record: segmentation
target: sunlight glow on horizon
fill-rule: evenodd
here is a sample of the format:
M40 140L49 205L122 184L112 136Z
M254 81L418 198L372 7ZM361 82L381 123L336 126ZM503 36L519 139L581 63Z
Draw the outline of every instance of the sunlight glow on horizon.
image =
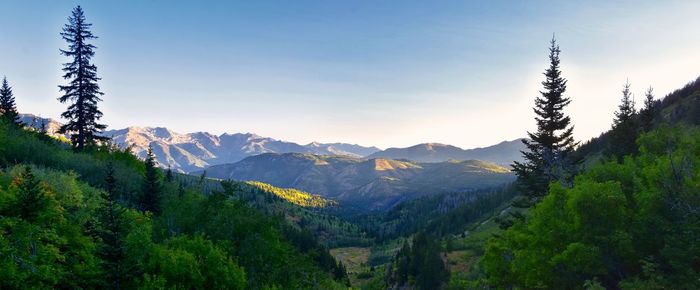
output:
M700 3L685 1L653 1L591 2L584 5L541 2L521 4L451 2L431 5L418 1L373 4L376 2L328 3L320 1L268 4L212 2L208 5L137 1L131 2L82 4L97 36L96 64L105 96L101 107L108 130L132 126L165 127L180 133L206 131L214 134L251 132L267 137L304 144L314 141L326 143L339 142L381 147L406 147L421 143L443 143L466 148L481 147L526 136L526 131L535 129L532 108L547 66L547 42L555 31L561 50L563 76L568 79L567 95L573 100L567 111L573 120L575 137L583 142L609 129L625 80L629 79L639 109L645 89L652 86L658 99L700 76L700 35L695 32L700 23L694 12L700 10ZM18 44L0 47L0 74L5 74L12 85L20 112L57 119L66 106L57 102L61 63L66 61L57 51L65 46L58 34L75 2L11 2L4 11L13 11L0 20L0 30L7 40Z

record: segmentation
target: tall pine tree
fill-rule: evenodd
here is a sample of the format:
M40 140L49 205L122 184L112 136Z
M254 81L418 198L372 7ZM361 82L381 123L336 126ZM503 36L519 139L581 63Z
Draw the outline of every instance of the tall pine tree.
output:
M0 117L6 121L15 124L19 125L19 114L16 108L15 99L13 95L12 89L9 85L5 76L3 78L2 84L0 88Z
M642 129L646 132L651 130L652 128L656 107L656 102L654 99L653 88L649 87L645 94L644 107L640 111L640 120Z
M630 90L631 85L628 80L625 84L622 91L623 95L621 99L621 103L618 107L618 111L615 112L615 118L613 126L618 127L625 123L629 122L633 119L636 112L635 109L635 103L632 94Z
M160 213L160 194L161 188L159 172L156 166L156 160L151 146L149 146L145 163L145 171L143 191L142 207L144 211L149 211L153 213Z
M99 220L101 228L100 234L101 242L100 255L103 261L102 266L105 273L105 283L112 289L120 289L126 273L127 272L123 262L126 255L123 239L124 226L123 215L125 209L120 206L118 202L118 195L116 189L116 180L114 174L114 168L111 162L107 167L107 175L105 179L105 193L104 198L105 202L100 211Z
M527 196L531 202L535 202L546 194L549 183L556 180L565 180L571 173L572 168L570 154L576 145L572 133L574 128L570 124L570 117L564 114L563 110L570 103L570 99L564 96L567 80L561 76L560 63L560 49L553 37L549 50L550 65L544 73L545 79L542 83L544 89L535 100L534 111L536 115L537 131L533 133L528 131L529 140L522 140L527 149L521 152L525 160L521 162L514 162L513 168L518 178L518 184L523 194Z
M608 149L608 154L622 161L623 155L632 154L637 151L637 147L635 143L639 127L636 115L635 104L630 88L631 86L628 80L623 87L621 102L615 114L615 118L613 123L612 140Z
M69 133L74 148L81 151L86 147L106 138L96 134L105 129L106 125L97 123L103 114L97 107L97 103L102 100L99 96L103 95L97 83L100 79L97 75L97 67L90 62L95 53L93 49L97 48L87 41L97 38L90 30L92 24L87 23L81 6L77 6L73 11L61 34L62 38L68 43L68 50L60 50L63 55L70 57L71 61L63 65L63 78L69 80L68 85L59 85L60 90L65 94L58 99L61 103L71 102L69 106L61 116L69 121L59 129L59 133Z

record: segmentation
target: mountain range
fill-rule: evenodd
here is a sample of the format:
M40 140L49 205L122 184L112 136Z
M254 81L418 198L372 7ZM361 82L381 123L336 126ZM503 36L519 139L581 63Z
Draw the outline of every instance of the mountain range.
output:
M121 145L129 144L137 155L144 157L148 146L152 146L157 160L162 167L170 167L177 171L188 172L199 170L213 165L237 162L247 157L267 153L304 153L330 155L343 155L355 157L361 157L380 150L375 147L364 147L359 145L338 143L326 144L315 142L305 145L260 136L250 133L241 133L216 135L205 132L200 132L181 134L162 127L130 127L125 129L104 131L104 135L112 138L115 143Z
M510 141L505 141L495 145L481 148L468 149L464 149L454 146L436 143L426 143L404 148L391 148L368 155L367 158L376 158L405 159L418 162L442 162L452 160L483 160L505 166L509 166L514 161L518 161L522 160L521 150L526 149L521 139L517 139Z
M301 153L321 155L337 155L358 158L377 159L404 159L422 163L455 160L481 160L507 166L515 160L521 160L520 151L523 147L519 139L500 143L492 146L465 150L454 146L435 143L421 144L406 148L390 148L383 151L376 147L369 147L344 143L323 143L313 142L305 145L261 136L251 133L241 133L216 135L205 132L200 132L181 134L164 127L130 127L121 129L104 131L103 135L112 138L113 142L123 148L130 146L133 153L140 157L145 158L148 147L152 146L159 165L164 168L169 167L176 171L186 173L201 170L213 165L235 163L247 157L267 153ZM55 120L22 113L21 121L29 126L39 129L43 123L48 135L61 136L56 133L61 123Z
M205 171L208 177L227 179L260 181L280 187L294 188L336 200L346 205L353 205L363 209L382 210L390 208L402 201L418 197L446 192L469 191L497 186L514 180L514 176L509 169L495 164L476 160L426 163L378 158L369 159L346 156L291 153L267 153L249 157L235 163L211 166Z

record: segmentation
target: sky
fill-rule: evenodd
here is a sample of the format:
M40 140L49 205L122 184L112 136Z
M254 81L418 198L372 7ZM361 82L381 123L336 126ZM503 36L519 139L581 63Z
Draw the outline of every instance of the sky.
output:
M481 147L526 136L526 131L536 129L531 108L541 86L550 40L554 34L560 46L563 76L569 80L566 94L573 101L566 110L575 125L574 133L577 140L588 140L609 128L627 79L640 106L644 92L651 85L659 98L700 76L700 1L324 1L5 1L0 19L0 74L6 75L14 90L20 112L58 119L66 105L58 102L62 63L68 60L58 52L67 45L58 35L73 7L81 4L97 38L93 42L97 47L95 59L103 93L103 121L111 130L132 126L164 126L181 133L200 131L215 133L250 132L292 142L343 142L386 147L404 147L427 142L445 143L466 148Z

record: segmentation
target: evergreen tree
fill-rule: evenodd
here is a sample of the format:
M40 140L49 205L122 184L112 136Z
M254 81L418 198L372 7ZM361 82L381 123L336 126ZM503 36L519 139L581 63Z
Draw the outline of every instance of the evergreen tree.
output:
M20 125L19 114L16 108L15 99L13 95L12 89L9 85L5 76L3 78L2 84L0 88L0 117L5 120L12 123Z
M63 65L63 78L69 80L68 85L59 85L60 90L65 94L58 99L61 103L72 102L61 116L69 120L65 125L61 126L59 133L70 133L73 147L79 151L106 138L96 134L105 129L106 125L96 122L103 116L102 112L98 109L97 104L101 100L100 96L103 95L98 86L97 67L91 63L91 59L94 55L95 46L86 42L97 37L89 30L92 24L87 23L81 6L77 6L73 11L61 34L62 38L68 43L68 50L60 49L62 54L72 59Z
M144 211L150 211L154 213L160 213L160 194L161 186L159 178L158 170L156 166L156 160L151 146L149 146L145 163L145 176L143 190L143 194L142 207Z
M101 226L100 237L102 241L102 245L100 251L100 255L103 261L103 269L106 275L105 280L111 289L120 289L124 278L125 268L122 263L125 257L125 248L122 236L123 230L123 217L124 209L117 203L118 195L116 189L116 182L113 165L110 163L107 167L107 175L105 179L105 196L104 194L105 203L101 209L99 220Z
M635 104L630 89L631 86L628 80L622 90L623 95L618 109L615 113L615 118L613 123L612 140L608 153L619 160L621 160L624 155L635 153L637 147L635 143L638 131L638 126L636 116Z
M171 167L169 166L166 172L165 180L168 182L172 182L174 179L173 173Z
M412 245L405 241L402 247L396 254L390 266L386 281L390 289L401 289L406 287L417 289L441 289L444 284L449 280L449 273L440 255L440 248L434 236L429 236L422 232L418 232L413 238Z
M538 200L546 194L549 183L556 180L565 180L571 172L571 161L570 155L577 143L573 139L573 126L570 126L570 117L565 115L563 110L570 102L569 98L564 96L567 80L561 76L560 63L560 49L553 37L549 51L550 66L544 73L546 79L542 83L544 90L539 92L542 96L536 97L534 111L536 115L537 131L533 133L528 132L529 140L523 140L527 150L522 151L525 162L514 162L513 168L518 178L518 184L522 192L533 202Z
M650 86L645 94L644 108L640 112L640 120L642 129L646 132L650 131L652 128L652 124L655 112L656 103L654 100L653 88Z
M630 91L631 84L627 81L622 90L623 95L621 99L621 103L618 108L618 110L615 114L615 119L612 127L618 127L623 124L631 121L636 113L635 107L635 103L632 95Z
M203 171L200 176L198 181L200 185L204 184L204 182L206 179L207 174L206 170L203 170Z
M44 192L38 179L34 175L30 166L26 166L24 171L21 175L18 185L18 190L19 190L17 199L18 209L20 216L21 217L26 220L34 220L39 214L43 208L44 202L43 196Z

